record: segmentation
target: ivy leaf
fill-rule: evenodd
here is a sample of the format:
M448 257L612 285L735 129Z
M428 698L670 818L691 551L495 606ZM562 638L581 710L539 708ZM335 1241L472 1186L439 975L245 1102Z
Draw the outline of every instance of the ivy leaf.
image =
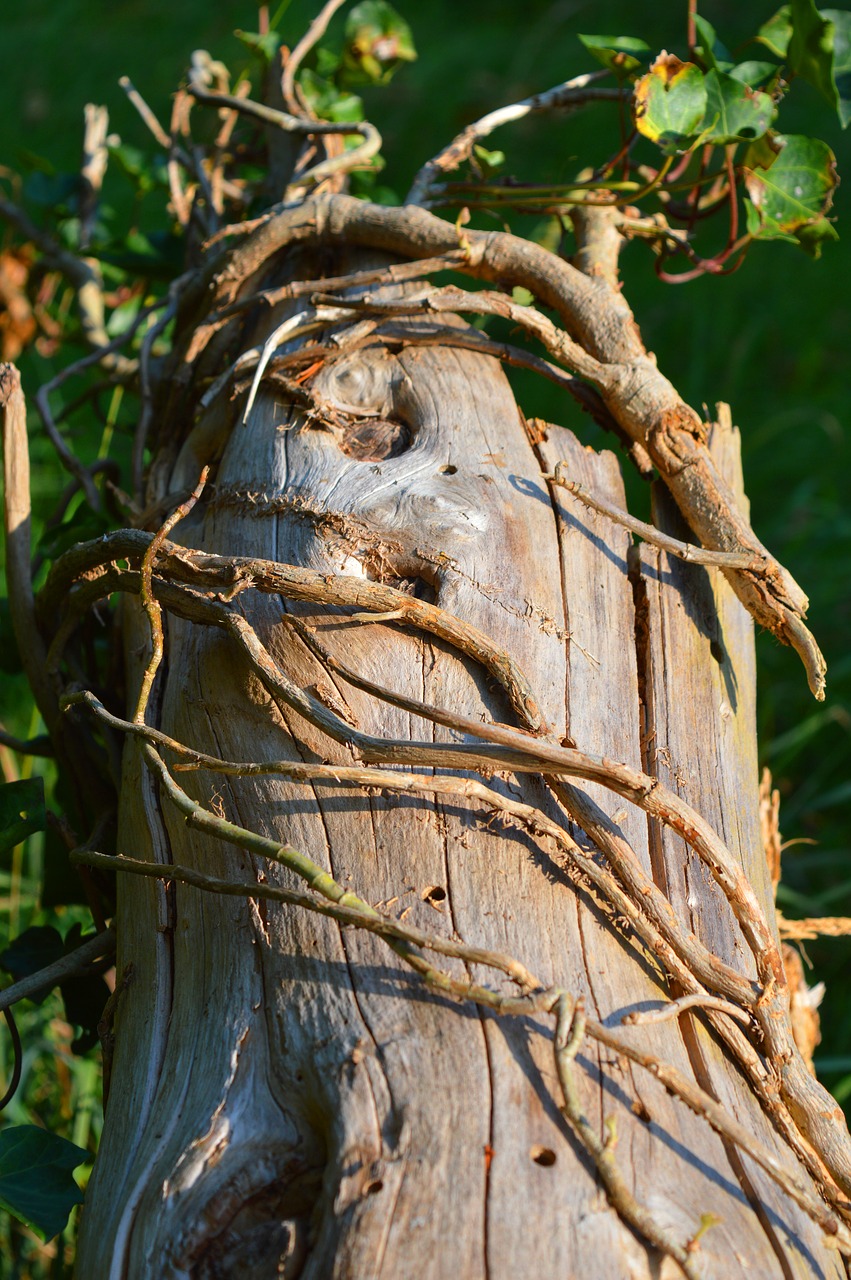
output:
M767 82L781 70L775 63L756 60L749 60L730 68L729 75L733 78L754 88Z
M709 143L721 144L755 140L765 134L776 114L776 109L770 95L753 89L721 71L712 70L705 77L707 100L706 115L703 122L704 137Z
M353 123L364 119L363 103L360 97L345 90L341 90L331 81L323 78L307 67L299 74L299 84L309 105L319 118L340 123Z
M599 35L579 35L578 39L597 61L621 79L628 77L646 61L645 57L639 56L650 52L650 46L641 39L630 37L614 37Z
M748 149L744 159L744 179L749 198L746 205L749 232L757 239L776 239L795 240L810 256L819 257L824 241L839 239L836 231L825 215L829 211L837 181L833 152L824 142L798 135L788 136L769 134Z
M46 825L43 778L39 777L2 784L0 788L0 855L5 853L33 834L44 830Z
M834 26L833 60L832 71L837 97L836 105L842 126L844 129L851 120L851 13L847 11L831 10L822 10L822 16L832 22Z
M270 64L273 60L281 43L281 37L277 31L271 30L265 33L248 32L237 29L234 33L235 37L248 49L259 57L266 63Z
M77 174L57 173L48 174L38 169L27 177L24 184L24 196L27 203L60 211L66 214L76 209L77 201L80 189L80 178Z
M491 150L479 145L475 145L473 149L473 154L485 173L489 174L497 170L505 163L506 157L505 152L500 150Z
M88 1152L58 1135L35 1126L9 1127L0 1132L0 1206L25 1223L45 1240L50 1240L63 1230L73 1207L83 1202L83 1194L72 1176L72 1170L91 1159Z
M786 54L791 70L814 86L833 107L838 106L838 96L833 77L834 24L818 11L813 0L792 0L791 7L793 30Z
M16 981L39 972L65 956L65 948L62 937L55 928L48 926L31 926L13 940L10 944L0 955L0 964ZM37 1004L42 1003L52 988L48 986L30 998Z
M74 952L95 934L83 935L81 925L75 923L68 932L64 941L56 929L49 926L32 926L19 935L0 955L0 964L16 980L36 974L57 961ZM80 1035L72 1042L73 1053L85 1053L97 1043L99 1023L109 996L109 990L102 976L95 974L85 974L67 978L61 983L49 983L29 998L40 1005L57 984L63 999L67 1021L80 1029Z
M112 528L109 518L103 512L96 512L82 502L71 514L58 525L45 530L38 542L39 551L48 559L53 560L79 542L89 541L102 536Z
M696 14L694 19L696 31L702 43L695 47L694 51L710 70L728 70L732 65L732 61L729 51L718 39L714 28L707 20Z
M683 150L700 135L701 126L706 114L707 92L704 73L694 64L683 62L675 56L662 52L647 73L636 82L633 104L633 113L637 129L667 153Z
M402 62L415 60L417 56L410 27L407 23L386 0L363 0L350 12L346 23L343 68L350 83L387 83Z
M84 1054L99 1042L98 1027L110 994L109 989L103 977L97 974L89 974L70 978L60 984L60 991L63 999L67 1021L80 1029L80 1033L72 1042L71 1047L74 1054ZM64 954L69 955L96 935L92 933L83 937L81 924L72 925L64 940Z
M793 31L791 6L787 4L783 6L759 29L756 40L763 44L776 56L781 59L785 59Z
M759 31L757 39L779 57L787 60L790 70L813 85L837 110L843 129L851 119L851 13L843 10L817 9L813 0L794 0L791 4L784 5Z

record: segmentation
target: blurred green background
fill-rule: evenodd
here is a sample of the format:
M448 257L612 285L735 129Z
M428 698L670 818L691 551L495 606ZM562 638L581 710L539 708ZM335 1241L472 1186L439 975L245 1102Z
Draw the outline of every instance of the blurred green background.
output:
M781 902L786 915L851 915L851 866L848 813L851 797L851 507L848 347L851 330L851 130L844 136L828 106L806 84L796 84L786 132L810 133L829 142L847 179L835 202L840 238L815 263L791 245L756 245L740 273L672 288L654 278L650 253L636 244L623 257L624 286L647 343L685 399L696 406L728 400L743 434L745 474L755 530L811 596L810 623L828 658L828 697L823 705L812 701L798 658L765 635L758 638L760 749L782 793L781 825L785 839L798 842L785 853ZM203 47L235 69L246 65L245 49L231 34L234 28L257 30L257 8L240 0L183 0L169 4L148 0L33 0L3 12L4 68L0 84L0 164L20 170L27 153L45 157L58 171L77 171L82 133L82 107L87 100L108 104L112 130L133 146L148 146L146 131L116 83L126 73L167 123L171 97L193 49ZM395 0L412 27L420 60L402 69L388 88L364 91L368 114L383 132L387 167L380 181L403 196L417 167L473 118L590 68L576 32L634 35L684 56L686 3L651 6L596 0L465 0ZM36 1118L86 1145L90 1113L97 1134L96 1090L89 1061L71 1056L58 1002L33 1009L27 1087L7 1118L19 1123ZM548 115L499 132L488 144L508 152L507 170L522 180L570 180L583 164L602 161L610 118L600 108L571 120ZM851 941L828 940L806 945L812 981L826 981L819 1073L841 1100L851 1100ZM37 845L0 870L0 934L57 918L36 902L41 853ZM773 0L748 5L707 0L702 10L729 48L749 36L777 8ZM6 1227L0 1275L25 1275L43 1265L62 1275L63 1250L39 1251L21 1229ZM0 720L24 735L34 730L21 680L7 672L0 686ZM33 440L37 514L44 515L64 482L45 443ZM566 420L564 408L550 387L523 383L526 413ZM278 10L284 41L293 44L319 6L296 0ZM29 393L54 370L51 359L30 351L20 361ZM106 197L131 213L131 189L119 186ZM587 421L571 413L568 424L596 443ZM61 1055L59 1095L50 1050L58 1043ZM634 491L638 515L647 496Z

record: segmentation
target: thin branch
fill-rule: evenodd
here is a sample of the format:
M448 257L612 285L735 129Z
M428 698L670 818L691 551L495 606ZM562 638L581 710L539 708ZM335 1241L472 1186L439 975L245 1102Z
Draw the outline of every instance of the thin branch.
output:
M159 145L168 152L173 142L153 111L135 87L128 76L123 76L117 81Z
M65 443L54 419L50 406L50 395L71 378L78 375L94 365L104 363L104 357L110 356L133 338L137 330L148 318L165 304L166 300L160 299L139 311L122 334L108 343L106 347L99 348L62 369L50 380L40 386L36 394L35 401L47 433L62 463L75 478L85 493L90 504L96 510L100 509L100 497L94 485L91 471L83 465ZM135 360L122 360L120 370L116 370L116 378L120 380L136 375L137 367Z
M607 389L606 369L541 312L533 307L518 304L505 294L493 290L469 292L450 286L442 289L429 289L423 296L396 301L386 301L368 296L355 299L323 299L321 295L315 297L314 306L288 318L271 333L264 343L242 417L243 424L247 421L266 367L278 346L296 336L328 325L349 322L352 313L399 316L466 312L475 314L499 316L510 320L538 339L555 358L600 390Z
M21 754L49 758L55 757L55 749L49 736L41 735L27 740L19 739L8 732L0 725L0 745L8 749Z
M300 135L351 134L363 133L365 122L353 121L345 122L323 121L306 118L302 115L285 112L248 98L244 98L208 89L205 77L205 68L196 57L190 70L190 80L187 91L197 102L223 110L229 110L273 126L281 131Z
M186 273L170 283L167 298L157 305L166 307L157 321L146 333L140 347L139 366L140 398L141 402L139 418L133 440L132 463L133 491L137 501L141 501L144 467L144 456L154 410L151 383L150 363L153 344L175 316L181 291L192 277L192 273Z
M405 201L405 205L426 205L432 184L447 173L458 168L472 153L475 145L503 125L519 120L532 113L554 110L575 109L591 101L621 101L625 95L623 89L591 88L594 83L605 76L607 72L599 71L578 76L548 90L491 112L465 128L451 143L419 170Z
M105 723L122 732L138 734L207 769L247 776L272 774L319 783L323 779L336 785L375 786L393 791L455 795L480 801L492 811L504 813L528 828L533 834L550 838L573 865L644 941L650 955L658 957L674 979L693 991L695 975L712 989L753 1009L760 998L761 990L704 948L699 940L679 927L669 902L645 873L633 851L622 838L616 844L602 840L598 826L583 813L584 824L630 892L625 892L611 875L575 843L566 830L531 806L503 797L473 779L391 772L359 766L301 764L285 761L254 763L225 762L198 752L146 726L132 725L109 714L92 694L82 690L65 696L61 706L86 705ZM405 753L405 763L469 768L518 767L516 754L511 761L484 746L458 760L456 751L443 749L439 758L422 743ZM451 726L497 739L515 732L498 725L487 726L390 695L389 699L417 714ZM384 757L392 754L385 743Z
M777 919L780 935L783 940L813 940L819 937L842 937L851 935L851 918L843 917L813 917L791 920L783 916L778 912Z
M0 991L0 1011L5 1011L21 1000L34 997L72 978L89 974L95 961L112 956L115 950L115 932L111 926L95 936L86 940L77 948L35 973L28 975ZM84 863L88 855L84 850L71 861Z
M142 606L148 618L151 635L152 652L142 677L134 720L137 724L144 724L147 706L154 680L163 656L163 633L160 607L152 589L152 575L157 556L171 531L189 514L197 502L206 483L210 468L204 466L198 482L191 495L172 512L152 539L142 561L140 595Z
M31 502L30 469L26 419L26 406L19 372L13 364L0 364L0 414L2 420L4 481L4 513L6 576L12 625L22 665L40 713L49 730L56 722L56 697L47 675L46 650L37 622L30 566L31 554Z
M531 290L540 303L559 312L564 329L602 367L607 407L629 438L646 451L700 542L709 550L751 550L757 555L767 554L721 479L707 449L705 426L647 354L625 298L601 279L593 279L538 246L508 234L465 229L467 256L460 270L474 277L498 282L503 289L519 284ZM298 207L278 210L236 247L212 280L212 307L232 303L243 283L285 244L295 247L338 243L386 250L410 258L459 249L459 230L421 208L388 209L338 194L307 199ZM818 700L824 697L824 660L803 621L809 604L804 593L778 561L771 559L768 573L757 575L741 570L724 570L735 591L757 622L799 652L806 666L810 687Z
M12 1043L14 1064L8 1085L0 1101L0 1110L4 1109L15 1095L21 1080L23 1065L23 1054L20 1036L14 1017L10 1008L5 1008L3 1012Z
M111 872L127 872L147 877L184 883L207 892L277 902L313 912L338 921L341 925L361 928L384 938L405 942L422 949L495 969L503 973L526 994L544 991L543 985L520 963L509 956L428 933L415 927L395 921L385 915L371 913L353 905L345 905L262 882L242 883L217 877L187 866L148 862L121 855L114 856L90 851L79 851L71 855L71 862Z
M750 553L711 551L681 541L663 533L654 526L639 520L613 503L595 496L583 484L569 479L563 472L568 463L557 462L553 473L544 475L543 479L570 492L588 507L604 515L648 542L685 561L706 566L733 569L745 569L751 572L765 574L769 571L770 563L768 556L756 556Z
M364 140L357 147L345 150L335 156L331 156L295 176L285 195L286 202L303 197L305 189L331 177L344 175L369 166L372 159L379 154L383 143L381 135L375 126L369 121L361 121L357 127L347 131L360 133ZM337 126L333 132L337 133L346 132Z
M81 191L79 199L79 212L80 222L79 241L81 249L87 249L90 243L96 218L100 193L108 161L107 136L109 119L107 107L88 103L84 108L85 129L81 173ZM90 261L89 265L100 275L99 264Z
M691 1009L711 1009L718 1010L747 1026L751 1024L751 1017L749 1013L724 999L695 993L672 1000L658 1009L629 1013L622 1018L622 1025L642 1025L650 1023L660 1023L677 1017Z
M581 1001L575 1002L564 992L558 999L553 1047L556 1070L563 1098L563 1114L582 1145L591 1156L605 1188L609 1201L620 1217L664 1255L674 1259L688 1280L702 1280L706 1273L699 1261L663 1229L649 1209L638 1202L630 1190L615 1158L616 1136L613 1119L604 1122L606 1137L601 1139L585 1115L575 1078L574 1063L586 1032L586 1022Z
M282 96L289 110L296 116L304 116L304 110L295 94L295 76L301 64L308 53L322 37L335 13L342 7L346 0L328 0L319 13L311 22L307 32L298 42L285 61L281 84Z

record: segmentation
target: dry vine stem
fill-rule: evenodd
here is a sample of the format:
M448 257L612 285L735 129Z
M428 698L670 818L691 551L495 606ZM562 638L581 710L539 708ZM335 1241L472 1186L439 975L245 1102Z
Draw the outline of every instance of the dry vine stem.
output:
M19 639L61 760L95 728L124 767L118 856L76 849L74 863L119 875L118 966L137 975L119 1000L112 1102L83 1228L80 1259L90 1274L228 1275L261 1257L270 1274L367 1275L380 1254L387 1273L472 1276L658 1274L658 1258L688 1277L729 1275L745 1256L754 1275L838 1274L823 1241L851 1258L851 1144L836 1105L809 1074L794 1039L772 904L757 882L747 823L736 827L731 804L751 812L746 768L732 802L698 785L712 821L688 800L690 781L665 764L680 690L653 651L676 595L673 554L702 602L732 654L709 700L718 768L728 720L752 738L745 616L714 574L721 571L751 615L801 654L814 695L823 698L824 662L804 623L807 598L756 538L710 447L709 429L656 368L617 284L617 211L587 209L577 216L577 267L509 234L462 230L415 206L489 129L522 115L603 95L586 76L477 122L420 172L409 207L392 210L326 191L242 225L223 225L227 128L246 115L299 138L346 131L309 119L295 89L295 69L339 1L333 0L285 66L282 112L227 93L225 70L199 54L167 135L131 85L126 88L169 156L175 216L188 225L194 199L208 236L201 265L176 281L139 354L141 406L133 459L141 525L68 550L31 595L23 403L13 370L4 375L7 524ZM702 548L631 519L607 461L589 458L566 431L520 420L496 361L532 368L558 383L660 475ZM139 605L123 609L130 712L95 695L78 658L92 609L117 592ZM189 134L191 99L228 112L211 165L201 164ZM378 135L364 124L362 146L291 175L289 198L359 162ZM462 315L505 317L549 358L469 330ZM435 1225L421 1216L451 1178L488 1206L474 1225L460 1219L472 1197L454 1197ZM606 703L607 681L626 648L631 705ZM425 283L447 269L488 284L477 291ZM152 344L175 321L174 350L155 362ZM72 461L79 484L93 489L95 473ZM529 288L536 305L519 306L512 287ZM598 1186L630 1231L601 1209ZM649 541L638 556L625 529Z
M693 531L706 549L750 554L766 566L758 575L744 570L725 570L731 585L757 621L799 652L816 698L824 699L824 659L804 623L808 600L789 574L761 545L718 474L706 447L706 428L694 410L686 405L646 352L626 300L602 278L584 274L550 253L509 233L465 232L469 247L459 269L477 278L527 288L544 304L557 312L565 329L561 338L553 331L555 351L562 359L575 357L580 370L594 382L612 416L633 441L645 449ZM423 209L388 209L344 196L319 197L271 216L211 272L203 307L215 317L235 300L241 284L281 250L322 244L357 245L412 257L425 257L458 249L458 235L453 227ZM177 377L185 372L178 352Z

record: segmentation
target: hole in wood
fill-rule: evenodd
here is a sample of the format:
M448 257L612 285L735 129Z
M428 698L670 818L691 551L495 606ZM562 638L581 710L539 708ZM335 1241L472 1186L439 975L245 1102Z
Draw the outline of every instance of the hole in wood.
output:
M379 418L366 418L349 423L338 438L339 448L348 456L360 461L379 461L399 456L411 447L412 433L409 427L402 422Z
M447 475L452 475L456 474L458 470L456 466L451 464L447 464L439 468L440 473Z
M374 1195L381 1191L383 1187L383 1183L381 1179L376 1179L366 1185L365 1192L368 1195Z
M386 579L386 585L392 586L419 600L433 604L436 600L436 592L434 586L419 576L410 578Z
M553 1150L544 1146L534 1145L530 1150L530 1158L537 1164L543 1167L552 1167L556 1162L556 1155Z
M423 901L427 902L437 910L441 910L441 903L445 901L447 896L446 891L442 886L434 885L424 889L421 895Z

